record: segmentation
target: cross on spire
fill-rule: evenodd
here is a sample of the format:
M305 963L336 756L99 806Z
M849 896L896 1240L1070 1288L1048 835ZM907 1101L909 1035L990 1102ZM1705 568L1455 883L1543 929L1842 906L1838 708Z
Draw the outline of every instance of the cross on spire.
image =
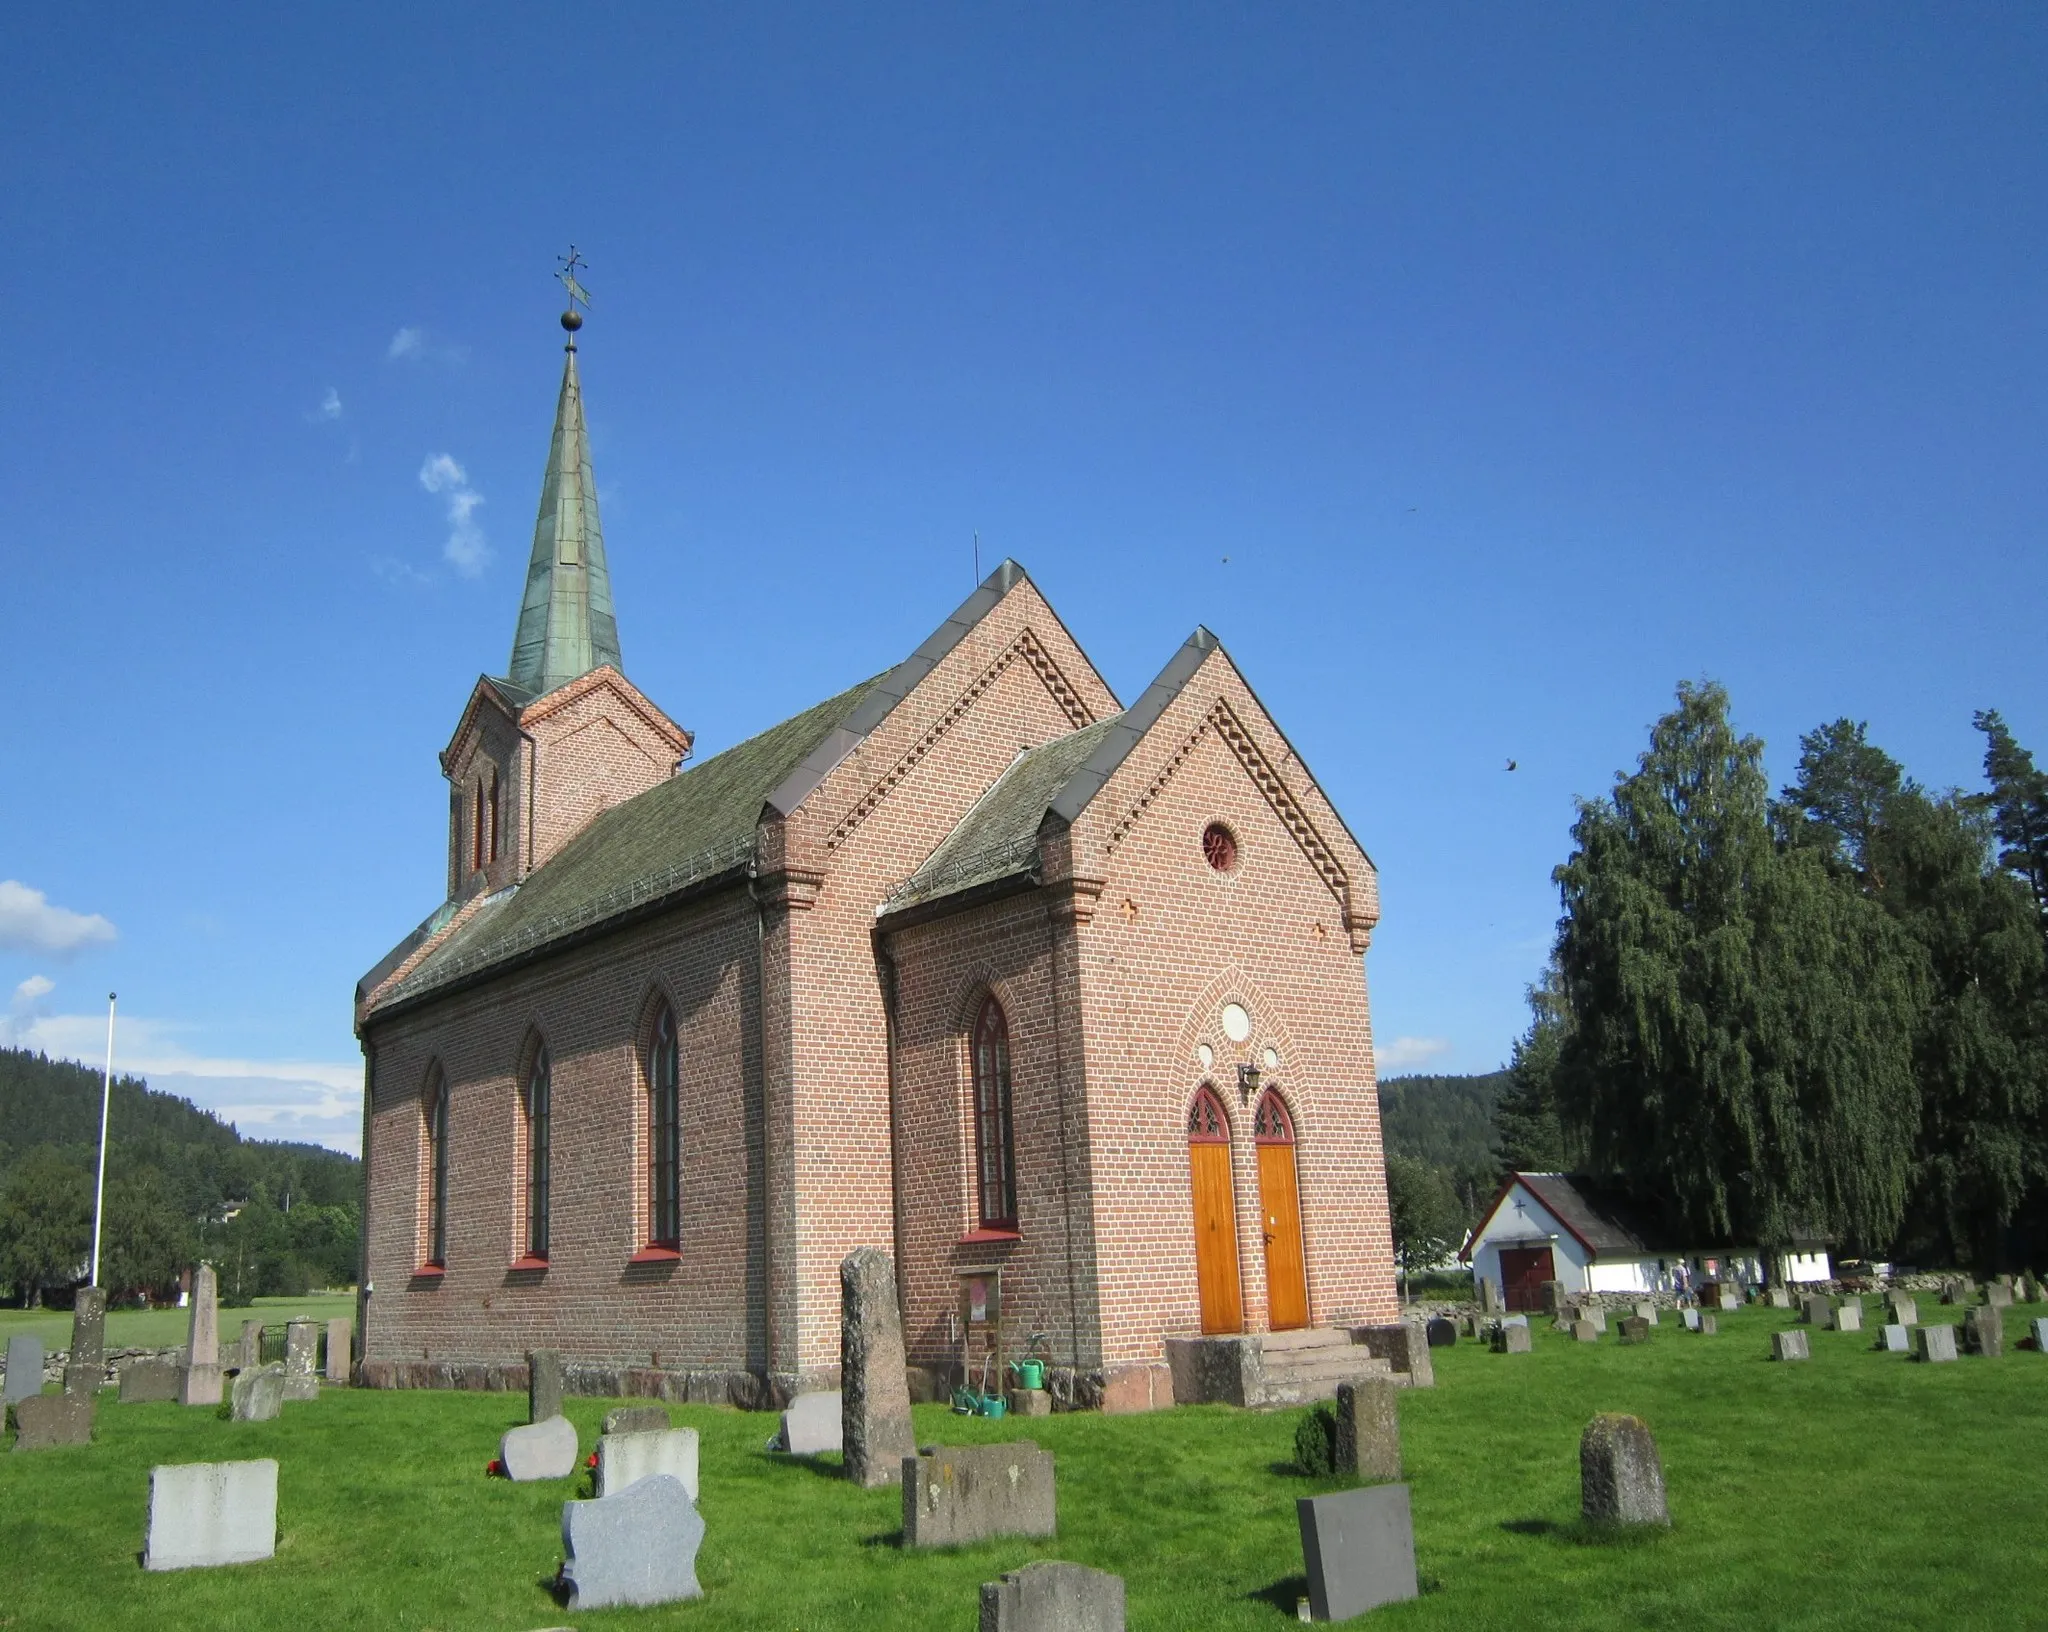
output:
M569 312L573 315L578 304L587 309L591 303L589 294L576 277L577 269L588 266L572 243L566 256L558 257L559 270L555 275L564 285L569 294L570 302Z

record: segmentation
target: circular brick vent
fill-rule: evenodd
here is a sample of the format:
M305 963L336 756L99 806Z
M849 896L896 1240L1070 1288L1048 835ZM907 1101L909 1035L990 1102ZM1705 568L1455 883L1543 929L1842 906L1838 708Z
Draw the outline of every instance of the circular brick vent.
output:
M1238 862L1238 848L1236 839L1229 829L1220 822L1210 824L1202 834L1202 847L1205 858L1213 870L1226 873L1234 871Z

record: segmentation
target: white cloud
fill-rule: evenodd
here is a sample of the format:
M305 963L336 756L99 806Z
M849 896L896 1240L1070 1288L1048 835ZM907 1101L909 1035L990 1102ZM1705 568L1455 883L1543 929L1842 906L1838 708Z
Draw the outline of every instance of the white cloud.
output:
M391 360L418 359L424 352L425 331L417 327L402 327L394 335L387 349L387 358Z
M67 955L84 947L112 942L118 937L114 925L101 915L80 913L50 904L44 893L13 880L0 881L0 947Z
M320 404L319 411L321 417L328 420L337 420L342 416L343 406L337 389L329 386Z
M13 1046L24 1036L42 1012L41 999L54 989L54 982L39 974L30 976L19 983L15 989L6 1016L0 1018L0 1038Z
M429 455L418 474L421 484L430 494L445 495L451 532L443 548L444 557L463 577L478 577L492 556L480 526L475 522L473 513L483 502L483 497L469 486L466 472L449 454Z
M1399 1036L1391 1042L1376 1049L1377 1066L1381 1072L1404 1069L1425 1064L1433 1059L1450 1052L1452 1045L1448 1039L1429 1037Z

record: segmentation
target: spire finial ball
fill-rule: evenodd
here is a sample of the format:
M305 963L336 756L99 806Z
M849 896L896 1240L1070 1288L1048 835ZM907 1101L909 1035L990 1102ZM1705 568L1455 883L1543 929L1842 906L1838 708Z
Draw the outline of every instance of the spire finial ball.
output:
M583 326L583 317L572 307L561 314L560 321L562 328L569 333L573 334Z

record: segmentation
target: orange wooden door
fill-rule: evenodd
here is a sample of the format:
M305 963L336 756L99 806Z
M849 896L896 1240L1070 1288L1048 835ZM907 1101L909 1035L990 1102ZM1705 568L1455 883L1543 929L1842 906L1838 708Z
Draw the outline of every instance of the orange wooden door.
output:
M1259 1164L1260 1198L1267 1274L1269 1330L1280 1331L1305 1327L1309 1319L1304 1254L1292 1125L1278 1097L1270 1094L1261 1103L1255 1126Z
M1238 1267L1230 1145L1220 1105L1206 1090L1198 1097L1190 1117L1189 1152L1198 1288L1203 1333L1237 1333L1244 1329Z

